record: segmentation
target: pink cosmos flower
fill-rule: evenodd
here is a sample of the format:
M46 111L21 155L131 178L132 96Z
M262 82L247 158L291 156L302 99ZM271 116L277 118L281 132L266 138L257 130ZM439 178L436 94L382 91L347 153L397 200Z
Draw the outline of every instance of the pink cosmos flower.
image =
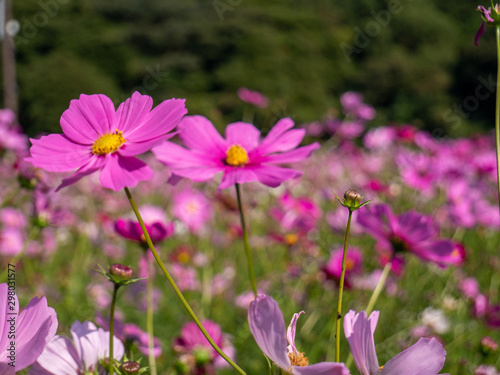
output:
M145 225L153 243L159 242L173 235L174 231L174 226L172 222L168 222L166 215L163 209L156 206L146 205L139 208ZM115 221L115 229L118 234L127 239L139 242L145 242L145 238L139 223L135 218L131 219L125 219L121 218Z
M31 375L78 375L82 374L93 373L99 369L99 360L104 359L109 357L109 333L100 328L98 329L93 323L86 321L82 323L77 321L72 324L71 330L73 342L66 338L56 335L47 345L29 373ZM114 342L113 359L120 360L124 354L124 346L120 340L114 337Z
M81 95L79 99L71 101L70 107L63 114L60 122L64 134L51 134L38 140L32 138L31 157L27 158L35 166L51 172L66 172L77 169L74 175L64 179L57 190L74 183L83 177L100 170L100 182L104 187L117 191L123 188L136 186L138 182L150 179L154 173L149 166L134 156L145 153L174 134L166 134L173 129L187 112L183 100L179 99L166 100L152 110L152 98L135 92L132 97L123 102L116 111L111 100L106 95Z
M257 91L253 91L248 89L244 87L242 87L238 90L237 94L240 99L244 102L249 103L257 107L263 108L267 107L269 102L268 101L267 97Z
M315 228L317 223L321 216L321 210L317 204L311 199L307 197L295 197L289 193L284 193L278 200L279 207L272 207L270 210L270 216L274 218L285 232L293 231L295 232L306 233Z
M0 375L12 375L34 363L43 351L45 346L55 335L58 325L56 314L53 308L48 307L47 302L45 297L39 298L35 297L30 302L22 311L18 316L19 302L16 294L10 290L6 283L1 283L0 288ZM15 334L15 345L12 345L12 337L8 337L13 333ZM10 366L8 362L15 362L15 367Z
M349 289L352 285L352 277L356 275L360 274L361 270L362 262L362 253L358 248L354 247L348 247L346 255L346 259L345 286ZM340 280L342 268L343 249L342 247L332 251L329 260L323 269L323 270L327 276L336 280Z
M207 180L221 172L225 172L218 188L225 189L237 183L257 181L271 187L276 187L285 181L299 176L303 173L297 170L280 167L278 164L298 162L308 157L312 152L321 146L317 143L295 149L302 140L305 134L305 129L298 129L290 130L294 125L293 121L288 118L281 119L271 130L264 139L260 140L260 131L251 124L241 122L229 124L225 131L226 139L222 138L210 121L202 116L187 116L179 125L181 139L189 150L170 142L166 142L154 148L153 152L159 160L171 168L173 174L191 179L198 182Z
M400 215L395 215L387 204L378 204L376 205L369 205L358 214L358 223L372 236L377 240L377 245L382 254L391 259L402 262L401 253L407 251L411 252L423 260L435 263L441 266L461 264L465 257L465 252L463 246L448 240L444 240L436 239L438 229L431 218L416 212L410 211Z
M176 193L174 197L173 210L174 216L187 226L190 231L197 233L203 229L206 223L213 215L212 205L205 195L199 191L191 189L186 189Z
M374 108L364 103L362 95L360 93L352 92L346 92L341 95L340 100L341 104L346 115L351 115L358 119L363 121L367 121L371 120L375 117L376 113Z
M268 295L260 294L250 305L248 315L250 329L254 338L258 345L265 355L279 367L290 374L303 375L348 375L349 371L343 363L323 362L309 366L307 357L296 349L295 341L296 325L299 316L303 311L294 315L288 329L285 329L285 324L283 315L276 301ZM287 347L287 339L289 344Z
M399 375L403 374L408 375L436 375L444 365L446 353L441 344L434 338L430 339L422 338L415 344L394 357L383 366L379 368L379 365L376 353L373 335L378 321L379 312L374 310L368 319L365 311L358 313L352 310L344 317L344 329L345 335L349 343L355 364L361 375Z
M228 367L229 365L213 348L194 322L188 322L182 327L180 336L173 343L174 350L180 353L188 353L192 354L197 351L202 350L208 353L210 363L216 368ZM229 341L228 337L222 331L220 325L210 320L203 320L202 324L210 336L214 341L230 359L234 360L236 352L234 347Z

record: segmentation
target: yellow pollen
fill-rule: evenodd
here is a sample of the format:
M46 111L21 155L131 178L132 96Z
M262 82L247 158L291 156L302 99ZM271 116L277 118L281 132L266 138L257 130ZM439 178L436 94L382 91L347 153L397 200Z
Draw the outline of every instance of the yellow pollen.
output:
M299 239L298 235L294 233L287 233L289 234L285 234L283 239L284 239L285 244L291 246L297 243Z
M459 249L455 247L451 254L452 257L455 258L460 256L461 255Z
M380 366L379 369L380 372L382 370L384 366Z
M190 258L190 256L187 252L183 252L178 255L178 261L185 264L189 262Z
M351 259L347 258L349 259L346 259L346 262L345 267L347 271L351 271L354 267L355 266L355 262Z
M295 353L288 353L289 358L292 366L307 366L309 365L307 357L304 356L304 353L300 353L299 352Z
M112 133L107 133L98 138L94 143L92 147L92 153L96 155L103 155L111 153L117 151L120 147L120 146L126 142L126 140L123 136L121 131L116 130Z
M228 165L237 166L242 166L249 162L247 151L241 146L237 144L230 146L226 153L226 158L225 160Z

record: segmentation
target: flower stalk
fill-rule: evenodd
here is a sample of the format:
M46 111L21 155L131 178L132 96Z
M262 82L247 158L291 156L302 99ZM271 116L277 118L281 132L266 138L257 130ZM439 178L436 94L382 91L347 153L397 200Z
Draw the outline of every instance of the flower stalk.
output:
M118 290L121 285L122 284L116 283L114 285L112 300L110 308L110 315L109 319L110 323L109 329L110 329L109 333L110 337L109 342L109 375L114 375L114 350L113 346L114 342L114 322L115 308Z
M160 258L152 242L141 215L129 190L126 186L124 189L130 204L135 214L143 232L147 244L160 268L178 297L190 316L213 348L220 355L240 374L245 375L246 373L233 361L225 354L213 340L203 326L198 318L181 292Z
M147 295L147 314L146 321L148 336L148 358L151 375L157 375L156 365L156 361L154 351L154 328L153 305L153 274L152 265L150 260L147 256L147 252L144 252L144 256L146 257L146 261L148 272Z
M497 79L496 102L495 129L496 148L497 168L497 180L499 203L499 211L500 209L500 93L499 89L500 77L500 26L496 25L495 29L496 29L497 56Z
M254 272L252 259L251 255L251 251L248 239L248 233L246 229L246 226L244 214L241 197L240 186L237 182L235 185L236 189L237 198L241 224L242 228L243 236L244 247L247 260L249 276L252 288L255 298L257 297L257 289Z

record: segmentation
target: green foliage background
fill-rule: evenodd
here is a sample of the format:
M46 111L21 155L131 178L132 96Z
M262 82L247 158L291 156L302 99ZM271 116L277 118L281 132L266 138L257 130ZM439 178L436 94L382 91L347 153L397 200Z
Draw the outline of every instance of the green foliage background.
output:
M493 30L489 28L478 49L473 43L474 35L481 22L480 14L474 11L478 4L468 1L438 2L430 0L336 0L272 0L204 0L167 1L163 0L31 0L14 2L14 14L22 26L16 38L20 100L20 120L28 133L59 132L59 116L80 93L105 93L118 104L136 89L153 97L156 103L170 97L186 97L189 113L206 115L220 125L241 119L243 107L235 92L241 86L261 91L271 99L270 107L257 113L257 125L267 127L286 114L301 122L318 120L338 105L338 97L343 91L354 90L363 93L367 102L375 106L379 112L375 124L391 122L410 123L438 133L462 135L491 127L494 113L494 97L479 101L477 108L457 115L456 105L462 105L481 82L478 78L495 74L495 50ZM361 46L355 42L367 37L368 44L346 58L341 46ZM387 8L398 10L388 14Z

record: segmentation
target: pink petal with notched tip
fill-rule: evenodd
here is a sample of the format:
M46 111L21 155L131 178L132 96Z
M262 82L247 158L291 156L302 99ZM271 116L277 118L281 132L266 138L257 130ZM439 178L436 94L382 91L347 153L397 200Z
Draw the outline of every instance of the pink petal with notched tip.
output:
M81 167L90 161L93 156L91 146L73 142L64 135L58 134L53 134L41 137L40 139L30 139L32 146L30 151L32 155L24 160L31 162L36 167L42 168L51 172L67 172Z
M126 187L134 187L141 181L149 180L153 175L152 169L140 159L133 157L124 157L115 153L115 154L106 155L106 163L102 169L100 175L100 181L102 185L115 191L118 191Z
M260 348L266 356L282 369L290 369L291 363L287 351L286 332L284 319L280 309L276 301L267 295L259 295L255 300L250 303L248 314L248 319L251 332L255 340Z
M378 374L379 368L375 347L373 335L378 321L379 313L378 311L373 311L368 319L366 316L366 312L362 311L357 314L352 309L344 318L344 333L349 343L352 355L356 366L362 375L367 375Z
M64 134L71 140L77 143L91 145L101 136L115 130L113 127L116 123L116 118L114 105L111 100L106 96L101 94L95 95L88 95L82 94L78 100L72 100L69 108L65 111L61 117L60 123Z
M421 338L417 343L397 355L387 362L382 369L380 375L398 375L402 374L409 375L437 375L442 368L444 364L446 356L446 352L438 341L434 338L430 339L426 338Z
M127 139L144 121L151 110L153 103L151 96L143 95L136 91L132 96L120 104L116 112L116 122L115 126L119 131L123 131L123 136Z
M158 105L143 119L142 123L125 134L124 131L124 137L131 142L141 142L155 138L156 138L169 132L175 128L187 112L184 99L170 99L164 101Z
M58 323L55 310L47 306L46 297L39 298L33 298L27 306L22 311L17 318L16 345L16 372L33 364L43 351L45 346L54 336L58 327Z
M183 143L189 148L208 155L216 155L221 158L225 158L226 153L228 146L226 141L222 137L211 122L203 116L197 115L193 116L186 116L180 123L178 127L180 131L180 137Z
M241 122L234 123L228 124L225 130L225 135L228 148L229 146L237 144L245 148L246 151L248 152L252 150L258 146L260 137L260 131L252 124Z

